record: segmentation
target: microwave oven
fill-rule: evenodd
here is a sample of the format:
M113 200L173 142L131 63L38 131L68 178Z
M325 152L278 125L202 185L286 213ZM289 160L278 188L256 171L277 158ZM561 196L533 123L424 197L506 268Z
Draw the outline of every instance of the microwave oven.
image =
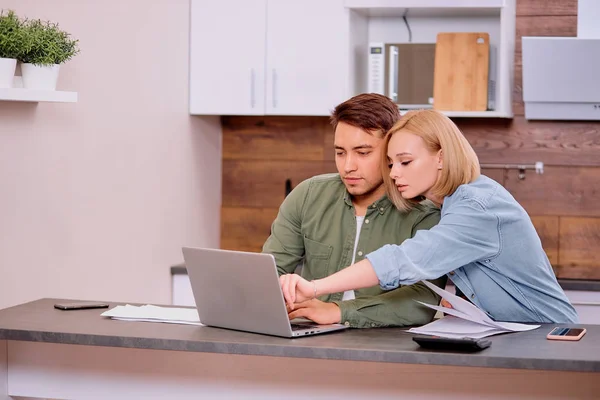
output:
M382 94L388 97L403 109L410 109L433 108L434 84L435 43L370 43L368 59L368 92Z
M368 58L368 91L385 95L397 104L399 108L404 110L434 108L434 86L436 43L370 43ZM490 44L489 53L489 64L487 94L487 110L495 110L496 86L496 48Z

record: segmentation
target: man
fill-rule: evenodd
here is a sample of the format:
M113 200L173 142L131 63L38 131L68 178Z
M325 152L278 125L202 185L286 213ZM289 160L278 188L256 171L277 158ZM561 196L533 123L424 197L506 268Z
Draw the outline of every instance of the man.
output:
M381 169L384 135L400 117L397 106L385 96L376 94L360 94L338 105L332 113L331 120L334 130L335 159L338 173L319 175L302 182L286 197L272 226L271 234L263 246L263 252L273 254L280 274L291 273L303 262L301 274L307 280L323 278L363 259L369 253L386 244L400 244L421 229L428 229L438 223L440 217L439 210L431 204L405 214L396 209L385 194ZM423 284L419 283L386 292L377 287L333 294L301 303L289 314L290 318L304 317L321 324L340 323L359 328L393 326L421 325L431 321L436 312L419 304L415 300L438 304L440 298ZM446 282L445 276L432 282L443 288Z

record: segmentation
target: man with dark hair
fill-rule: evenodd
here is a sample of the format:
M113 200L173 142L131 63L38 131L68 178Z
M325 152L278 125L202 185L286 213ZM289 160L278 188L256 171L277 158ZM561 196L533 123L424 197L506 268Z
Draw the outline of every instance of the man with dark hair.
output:
M318 279L332 274L362 259L369 253L387 244L399 244L415 235L418 230L431 228L439 222L440 211L431 204L423 204L421 208L405 212L397 210L386 196L382 175L383 137L401 117L397 107L388 97L377 94L360 94L338 105L332 112L331 121L334 131L335 160L338 173L315 176L302 182L286 197L272 226L270 235L263 247L263 252L273 254L280 274L292 273L301 264L301 274L306 280ZM441 298L421 283L385 292L377 286L359 290L332 294L298 304L290 314L290 318L304 317L323 324L340 323L359 328L393 326L421 325L431 321L436 312L419 304L415 300L437 304ZM443 277L431 282L443 288L447 279Z

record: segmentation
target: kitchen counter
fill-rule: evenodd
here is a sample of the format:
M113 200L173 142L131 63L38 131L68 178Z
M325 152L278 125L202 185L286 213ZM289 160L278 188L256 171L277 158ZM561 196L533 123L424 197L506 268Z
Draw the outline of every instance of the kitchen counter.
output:
M586 326L588 332L581 341L569 343L546 340L545 336L554 325L545 325L533 331L491 336L492 346L478 353L464 353L421 349L402 328L352 329L307 337L289 339L202 326L110 320L99 315L107 309L63 311L52 308L54 303L73 300L41 299L0 311L0 400L8 400L13 396L51 398L204 398L305 399L307 382L316 391L310 398L327 399L335 398L360 399L370 396L380 399L396 399L400 389L406 399L478 399L486 397L502 399L537 398L594 398L600 390L600 326Z

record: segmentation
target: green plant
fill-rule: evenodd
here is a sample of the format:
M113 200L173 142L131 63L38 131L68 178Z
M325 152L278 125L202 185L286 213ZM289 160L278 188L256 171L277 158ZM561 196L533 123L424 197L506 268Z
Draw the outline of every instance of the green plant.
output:
M69 60L74 56L79 53L78 40L70 39L70 34L60 29L58 24L37 19L25 21L22 29L24 33L25 41L23 51L19 56L19 60L24 63L29 63L42 66L44 65L61 64Z
M0 58L11 58L18 59L23 51L25 38L25 34L23 31L23 22L11 9L5 14L3 9L0 13Z

